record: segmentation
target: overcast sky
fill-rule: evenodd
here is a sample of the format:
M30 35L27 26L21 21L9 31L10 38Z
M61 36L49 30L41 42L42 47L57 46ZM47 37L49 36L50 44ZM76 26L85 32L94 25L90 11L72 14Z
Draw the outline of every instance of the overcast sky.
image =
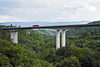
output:
M33 21L52 22L62 22L77 21L95 21L100 19L100 0L0 0L0 22L28 22L26 21L30 22L28 21L35 22Z

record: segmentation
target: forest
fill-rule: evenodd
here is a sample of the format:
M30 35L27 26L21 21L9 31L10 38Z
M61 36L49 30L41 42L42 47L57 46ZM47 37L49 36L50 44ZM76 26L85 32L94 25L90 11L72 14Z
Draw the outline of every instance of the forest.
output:
M16 27L14 26L10 26L0 25L0 67L100 67L100 27L88 27L80 28L76 29L66 30L66 47L58 49L58 50L55 49L56 45L56 31L48 30L23 30L18 31L18 38L19 44L13 43L10 42L10 36L9 31L3 31L2 28L9 27ZM93 23L100 23L99 21L94 21L96 22L90 22ZM29 35L28 31L31 33Z

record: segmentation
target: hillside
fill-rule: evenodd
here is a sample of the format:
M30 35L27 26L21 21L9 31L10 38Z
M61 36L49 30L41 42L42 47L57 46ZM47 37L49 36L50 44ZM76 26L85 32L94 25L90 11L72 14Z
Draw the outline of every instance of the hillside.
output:
M18 35L19 37L19 44L11 43L9 40L9 32L7 31L2 31L1 28L6 27L1 25L0 28L0 67L100 67L100 29L99 27L87 28L83 28L72 30L67 31L67 35L68 35L69 32L69 36L67 36L66 37L66 46L67 47L56 50L55 49L56 42L55 37L55 31L43 30L27 30L19 31ZM28 33L29 32L31 33Z
M92 22L87 23L90 24L100 23L100 21L94 21Z
M39 59L38 56L39 50L40 52L43 51L45 48L46 50L46 45L44 41L48 42L45 40L45 36L41 36L43 35L37 32L34 32L34 30L30 30L32 31L29 36L28 32L27 34L27 30L19 31L19 34L17 35L21 36L19 38L19 44L11 43L9 40L9 32L7 31L2 31L1 28L5 27L7 27L3 25L3 26L1 25L0 27L0 67L46 67L44 66L49 67L54 67L54 66L53 64L48 62L49 61Z
M54 35L55 34L51 34L53 33L47 30L30 30L30 34L29 35L28 30L22 30L24 31L19 31L18 35L19 37L19 44L23 44L27 46L27 48L29 48L37 52L42 51L47 48L50 48L55 46ZM42 31L42 32L41 33L41 31ZM52 43L52 44L51 45L51 43ZM50 44L50 45L49 46L49 44ZM41 46L41 47L40 48L40 46Z
M56 35L56 31L52 30L33 30L37 32L38 32L43 35L49 37L47 36L51 37Z
M100 26L98 27L86 27L73 29L66 31L66 35L68 36L79 35L80 35L85 32L88 32L100 30ZM92 21L94 22L89 22L88 24L100 23L100 21Z

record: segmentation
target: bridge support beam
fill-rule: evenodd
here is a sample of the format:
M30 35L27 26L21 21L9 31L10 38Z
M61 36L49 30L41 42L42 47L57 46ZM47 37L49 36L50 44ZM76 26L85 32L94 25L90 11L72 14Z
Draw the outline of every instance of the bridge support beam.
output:
M12 30L11 32L10 30L10 41L14 43L18 43L18 32L16 30Z
M65 47L66 42L65 39L65 30L62 30L62 46L60 47Z
M56 49L59 49L60 47L60 30L56 30Z

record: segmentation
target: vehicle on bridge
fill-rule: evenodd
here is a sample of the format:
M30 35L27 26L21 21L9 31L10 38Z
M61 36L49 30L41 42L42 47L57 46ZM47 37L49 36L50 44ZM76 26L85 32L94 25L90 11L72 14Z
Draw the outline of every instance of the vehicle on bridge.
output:
M39 25L33 25L33 27L39 27Z

